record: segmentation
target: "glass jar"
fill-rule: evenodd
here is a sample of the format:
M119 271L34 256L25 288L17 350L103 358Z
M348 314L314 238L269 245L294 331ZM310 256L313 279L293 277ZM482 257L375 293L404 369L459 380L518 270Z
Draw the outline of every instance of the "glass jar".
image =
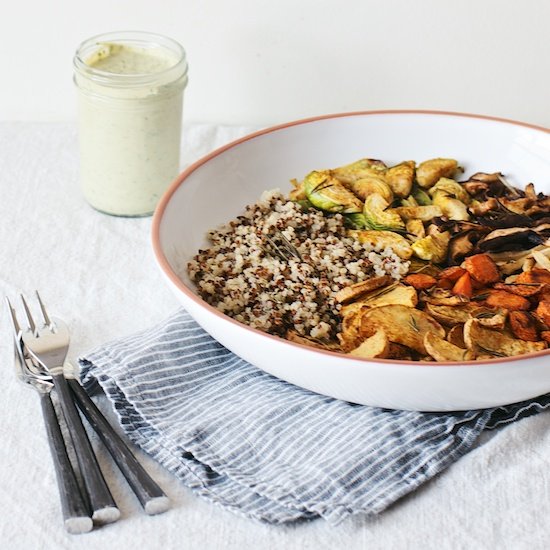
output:
M151 33L126 31L102 34L89 39L80 45L74 57L74 79L78 92L79 143L80 149L80 181L83 194L89 204L99 211L112 215L136 217L152 214L160 197L179 171L183 92L187 84L187 65L185 52L181 45L169 38Z

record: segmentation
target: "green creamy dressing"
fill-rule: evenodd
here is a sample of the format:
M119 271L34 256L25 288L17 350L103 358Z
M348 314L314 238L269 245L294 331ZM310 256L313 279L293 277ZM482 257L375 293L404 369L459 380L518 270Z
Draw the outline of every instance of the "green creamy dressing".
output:
M103 43L84 61L88 66L116 80L119 75L159 75L158 82L132 86L110 86L101 81L87 80L81 90L79 103L81 162L80 178L83 192L88 202L100 211L120 215L133 216L149 214L153 211L160 197L179 170L179 156L183 86L177 82L167 82L163 74L178 64L178 59L175 54L162 47L144 47L107 43Z
M176 63L176 59L170 55L165 51L160 51L156 48L148 48L107 43L102 43L96 52L86 60L86 64L96 69L114 74L154 74L170 68Z

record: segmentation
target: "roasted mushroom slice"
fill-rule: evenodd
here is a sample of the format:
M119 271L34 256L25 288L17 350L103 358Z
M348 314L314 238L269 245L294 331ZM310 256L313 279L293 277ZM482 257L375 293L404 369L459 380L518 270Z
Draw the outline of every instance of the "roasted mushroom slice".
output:
M477 243L477 248L481 251L490 251L495 252L513 250L523 250L532 248L544 242L544 237L531 229L523 227L516 227L505 229L498 229L493 231L482 238Z

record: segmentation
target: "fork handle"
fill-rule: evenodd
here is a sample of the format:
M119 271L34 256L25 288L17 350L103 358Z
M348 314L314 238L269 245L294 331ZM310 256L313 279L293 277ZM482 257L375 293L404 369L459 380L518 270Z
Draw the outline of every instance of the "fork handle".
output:
M147 514L152 515L164 512L169 509L169 499L158 485L149 475L138 461L125 443L106 419L81 385L74 379L68 379L68 383L76 399L78 405L92 427L99 436L108 450Z
M101 472L91 444L88 438L80 416L73 400L67 381L62 374L53 374L52 377L58 396L71 439L73 443L78 462L92 510L92 519L100 523L110 523L116 521L120 516L120 512Z
M65 444L54 408L49 393L40 393L41 403L43 415L58 486L65 529L68 533L75 534L85 533L92 530L93 524L87 505L82 496L66 449Z

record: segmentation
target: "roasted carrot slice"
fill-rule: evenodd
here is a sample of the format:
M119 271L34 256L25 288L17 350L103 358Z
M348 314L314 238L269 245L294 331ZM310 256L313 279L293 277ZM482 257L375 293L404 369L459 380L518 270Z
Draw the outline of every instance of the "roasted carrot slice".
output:
M509 315L510 326L515 336L520 339L526 341L538 341L539 339L535 318L530 313L523 311L511 311Z
M439 279L437 282L436 287L448 290L452 289L455 283L449 279Z
M535 268L535 269L521 273L514 281L516 283L527 283L531 284L536 283L541 283L550 284L550 272L544 269Z
M484 301L487 306L494 307L500 307L512 311L525 311L530 309L531 303L524 297L502 290L490 290Z
M464 262L464 267L477 282L485 285L494 283L500 280L500 273L496 264L490 256L486 254L478 254L466 258Z
M541 301L538 305L535 311L536 315L539 319L545 326L550 328L550 302L546 301Z
M471 299L473 292L472 281L468 272L465 272L456 282L451 290L452 294L457 295L465 296Z
M531 283L527 284L523 283L515 283L496 283L493 288L500 290L504 290L513 294L525 297L531 297L536 295L544 288L545 284Z
M408 284L417 290L424 290L430 288L436 284L437 280L433 277L426 274L418 273L408 275L404 278L404 282Z
M439 280L445 279L450 281L454 283L467 271L465 269L459 266L451 266L441 271L438 276Z

